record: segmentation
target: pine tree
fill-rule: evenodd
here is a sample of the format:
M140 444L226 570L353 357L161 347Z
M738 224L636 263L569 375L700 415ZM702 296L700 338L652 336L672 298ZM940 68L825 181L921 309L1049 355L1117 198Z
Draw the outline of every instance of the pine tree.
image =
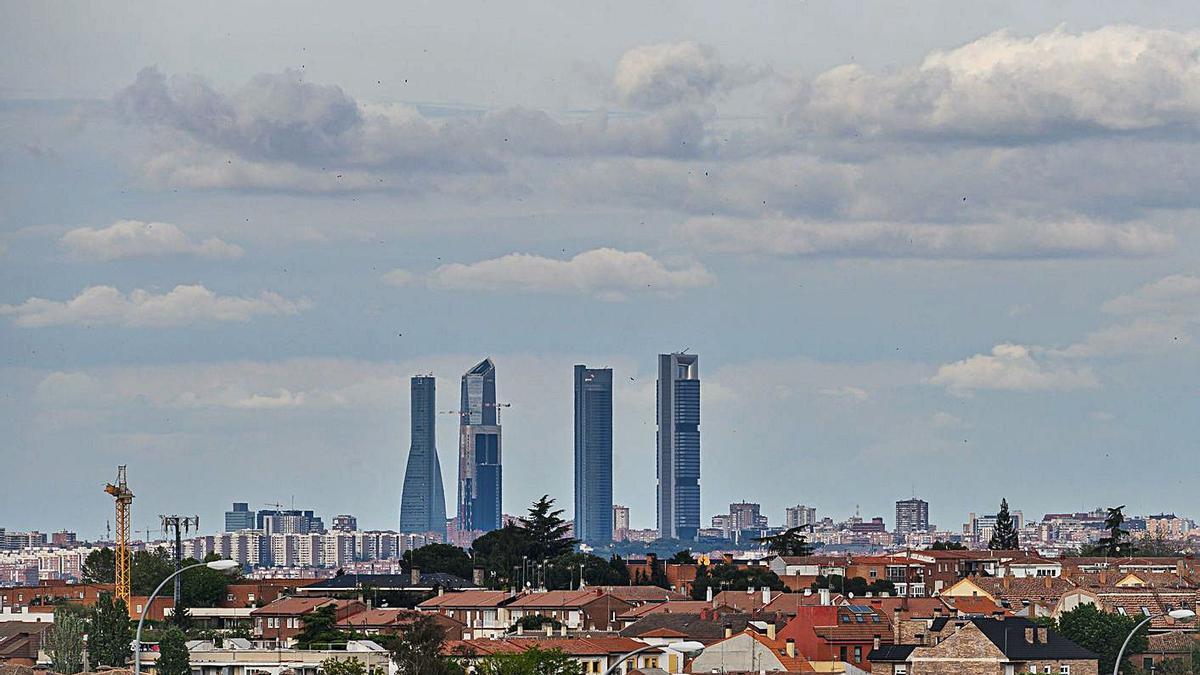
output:
M160 643L160 653L155 665L158 675L190 675L191 671L189 654L186 644L186 639L182 631L177 628L173 627L167 630Z
M1122 528L1124 520L1123 510L1125 504L1114 508L1109 508L1105 522L1105 528L1109 531L1109 535L1098 540L1097 546L1105 556L1117 557L1123 554L1128 555L1132 554L1134 547L1126 541L1129 535L1128 531Z
M528 509L528 516L521 518L521 525L529 539L529 559L536 560L555 558L572 550L578 541L567 536L570 527L562 517L563 509L552 509L556 501L544 495Z
M91 610L90 627L88 642L90 660L96 665L118 668L125 667L131 655L131 643L133 636L127 606L123 600L114 600L112 594L103 593Z
M1019 540L1014 521L1010 514L1006 499L1002 499L1000 510L996 517L996 523L987 548L994 550L1014 550L1019 549Z

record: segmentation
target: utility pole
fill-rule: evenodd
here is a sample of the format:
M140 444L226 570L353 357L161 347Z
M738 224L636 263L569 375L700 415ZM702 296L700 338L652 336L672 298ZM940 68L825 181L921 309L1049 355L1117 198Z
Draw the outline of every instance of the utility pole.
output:
M160 515L163 532L169 535L174 531L174 566L177 573L181 570L182 548L182 532L187 532L193 529L198 530L198 516L186 517L175 515ZM176 612L181 604L181 575L176 575L174 579L174 605Z

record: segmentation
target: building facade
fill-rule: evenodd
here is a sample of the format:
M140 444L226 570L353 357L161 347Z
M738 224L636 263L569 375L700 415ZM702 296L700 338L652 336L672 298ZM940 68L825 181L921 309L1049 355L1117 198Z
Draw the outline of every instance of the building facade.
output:
M916 532L924 532L929 530L928 502L915 498L897 501L895 507L895 533L904 535Z
M255 513L249 509L248 503L232 503L232 511L225 511L225 532L234 532L239 530L254 529L256 524L256 520Z
M490 359L485 359L463 374L461 386L459 450L459 472L457 506L458 529L477 532L486 532L502 527L502 464L501 431L498 415L495 366Z
M435 438L436 422L436 385L434 376L415 376L411 379L410 414L411 441L404 479L400 516L400 531L408 533L438 533L444 537L446 528L446 513L444 487Z
M695 540L700 528L700 382L698 367L698 355L681 353L659 354L657 394L657 520L660 537L670 539Z
M815 526L817 522L816 508L802 505L785 508L785 526L789 529L799 527Z
M613 404L612 369L592 369L577 364L574 369L574 387L575 537L586 543L606 544L612 541L614 525L612 487L612 410Z

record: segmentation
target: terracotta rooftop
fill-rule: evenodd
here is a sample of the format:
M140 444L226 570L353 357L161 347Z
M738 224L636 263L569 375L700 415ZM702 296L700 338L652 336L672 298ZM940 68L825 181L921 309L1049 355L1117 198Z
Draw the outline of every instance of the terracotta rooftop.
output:
M446 593L440 596L436 596L420 603L418 607L422 609L450 608L498 607L508 604L513 598L507 591L463 591Z

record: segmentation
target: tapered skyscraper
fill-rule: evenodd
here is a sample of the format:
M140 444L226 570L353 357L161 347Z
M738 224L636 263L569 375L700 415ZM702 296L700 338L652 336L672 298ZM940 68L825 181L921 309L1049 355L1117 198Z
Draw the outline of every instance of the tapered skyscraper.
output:
M612 541L613 522L612 479L612 369L590 369L583 365L575 365L574 374L575 537L586 543L607 544Z
M662 538L695 540L700 526L700 385L697 354L659 354L657 393L657 452L656 461L658 481L657 514L659 533Z
M497 411L495 368L490 359L485 359L462 376L460 416L458 499L457 503L458 529L485 532L500 528L502 516L501 432Z
M422 533L433 532L445 536L446 528L446 514L444 488L435 439L436 407L435 378L431 376L414 376L411 380L411 442L404 480L400 517L400 531L408 533Z

